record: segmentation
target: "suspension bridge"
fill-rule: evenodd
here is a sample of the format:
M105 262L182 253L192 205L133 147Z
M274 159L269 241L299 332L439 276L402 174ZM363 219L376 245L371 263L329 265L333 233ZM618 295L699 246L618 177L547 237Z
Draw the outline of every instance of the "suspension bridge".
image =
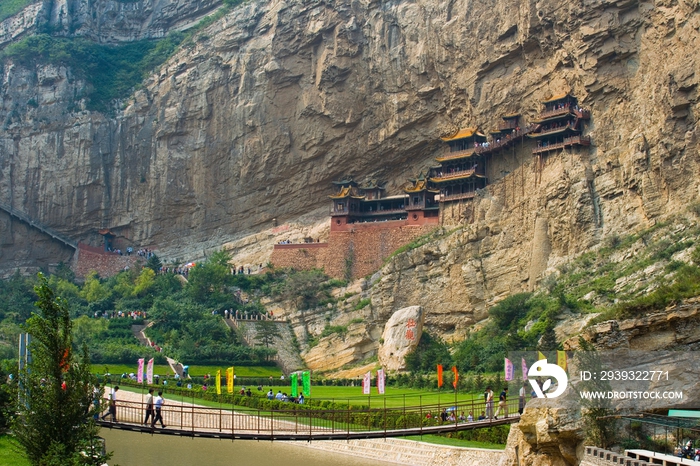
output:
M483 401L460 401L455 404L441 404L405 407L364 408L350 405L347 409L321 409L289 403L289 408L280 409L218 408L201 406L193 404L166 401L162 413L164 427L157 425L153 428L144 423L146 408L145 403L134 401L117 401L117 422L98 420L98 425L108 428L145 433L191 437L229 439L302 441L368 439L433 434L479 429L514 423L519 420L518 403L517 399L508 401L508 415L501 414L498 418L471 421L459 419L462 413L481 413L486 408ZM444 411L454 414L454 420L442 421L440 414Z

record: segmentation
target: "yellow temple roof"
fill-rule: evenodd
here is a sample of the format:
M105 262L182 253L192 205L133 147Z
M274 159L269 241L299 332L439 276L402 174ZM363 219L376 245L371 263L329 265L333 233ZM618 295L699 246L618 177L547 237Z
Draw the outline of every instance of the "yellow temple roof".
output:
M471 137L475 135L486 137L482 133L481 134L476 127L466 128L460 130L452 136L440 138L445 142L467 138Z
M358 196L355 192L351 186L347 186L345 187L344 187L338 192L332 195L329 195L329 198L334 199L342 199L348 197L352 197L358 199L362 199L365 197L363 196Z
M570 94L568 93L562 93L564 94L559 94L552 97L541 102L544 104L560 100L570 96Z

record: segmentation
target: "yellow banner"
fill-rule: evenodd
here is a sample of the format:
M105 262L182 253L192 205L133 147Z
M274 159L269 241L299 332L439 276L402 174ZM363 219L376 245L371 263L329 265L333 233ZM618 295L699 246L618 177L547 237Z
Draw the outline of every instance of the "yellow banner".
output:
M221 393L221 370L217 370L216 377L216 387L217 395L220 395Z
M558 350L557 353L557 365L566 371L567 369L567 363L566 352L564 351Z
M542 352L538 351L538 360L540 360L547 359L547 358Z
M231 367L227 369L227 374L226 378L227 382L227 392L232 395L234 388L234 367Z

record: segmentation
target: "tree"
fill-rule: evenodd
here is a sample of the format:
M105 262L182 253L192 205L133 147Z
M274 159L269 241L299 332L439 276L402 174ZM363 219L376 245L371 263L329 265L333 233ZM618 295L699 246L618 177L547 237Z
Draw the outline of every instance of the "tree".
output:
M153 253L148 259L145 265L145 267L146 267L152 270L157 274L160 270L162 267L162 263L161 261L155 253Z
M34 288L38 298L36 305L39 311L27 320L26 328L31 337L30 349L32 358L27 367L19 374L17 415L13 423L13 432L33 465L68 465L101 464L107 459L101 452L101 446L96 440L98 431L93 416L99 412L93 401L98 394L94 393L95 377L91 374L87 346L83 346L81 356L75 356L72 347L72 325L66 301L57 297L44 276L39 273L39 284Z
M255 339L256 343L263 345L267 348L269 348L270 344L274 342L275 338L281 338L281 334L277 326L278 324L272 321L263 320L256 323L257 333Z

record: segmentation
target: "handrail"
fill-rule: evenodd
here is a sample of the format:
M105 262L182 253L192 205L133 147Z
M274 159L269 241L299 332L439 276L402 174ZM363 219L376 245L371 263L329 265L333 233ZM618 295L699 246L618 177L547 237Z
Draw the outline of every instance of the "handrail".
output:
M452 172L448 174L443 174L436 176L432 177L432 181L445 181L450 179L473 175L477 170L473 168L474 169L455 171L457 172Z
M579 144L580 145L590 145L590 137L578 135L566 138L560 143L550 144L546 146L539 146L533 149L532 153L535 154L554 150L566 147L567 146Z
M518 408L518 397L507 401L507 413L500 412L501 417L495 418L497 402L489 409L481 399L471 400L448 401L424 405L387 407L375 408L348 405L345 409L320 409L313 406L276 402L284 408L261 409L227 405L231 408L201 406L186 402L168 401L168 393L161 411L164 427L158 426L154 429L143 424L146 411L145 402L117 401L116 422L98 419L99 425L138 431L164 433L162 434L228 438L241 438L301 440L343 438L376 438L402 436L418 433L434 433L483 428L515 422L519 419ZM487 419L470 421L458 419L463 414L470 413L476 419L483 411L488 415ZM441 413L454 413L454 418L443 420Z

